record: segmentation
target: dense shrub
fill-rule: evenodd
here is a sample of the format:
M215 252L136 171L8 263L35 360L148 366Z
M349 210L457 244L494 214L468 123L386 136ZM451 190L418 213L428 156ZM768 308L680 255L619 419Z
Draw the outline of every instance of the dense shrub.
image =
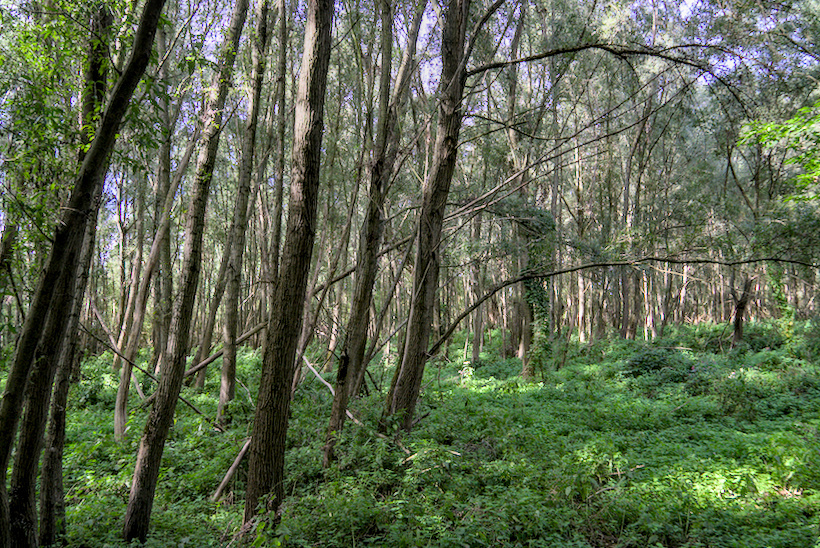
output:
M656 344L611 339L582 345L570 340L563 369L544 367L535 383L520 379L520 361L484 351L480 363L464 364L464 336L426 370L415 429L408 435L389 427L387 439L376 435L384 395L374 390L350 403L362 426L348 423L339 440L335 466L321 469L321 449L330 401L330 391L310 373L294 395L288 440L286 500L278 530L262 515L256 546L364 546L625 547L768 546L780 548L814 548L820 504L820 410L820 367L794 353L795 343L723 353L712 342L721 335L717 326L675 328ZM205 419L181 404L166 450L147 546L237 546L232 539L241 523L245 470L242 466L226 499L214 504L208 498L248 435L259 372L258 353L240 352L238 397L232 405L233 420L227 434L216 433ZM122 546L119 536L140 429L144 423L146 410L133 406L128 441L115 445L110 424L115 385L108 356L84 363L82 379L72 393L65 464L69 527L68 546ZM185 397L209 416L215 412L218 363L209 370L205 392L186 391ZM372 365L374 379L389 379L391 371Z

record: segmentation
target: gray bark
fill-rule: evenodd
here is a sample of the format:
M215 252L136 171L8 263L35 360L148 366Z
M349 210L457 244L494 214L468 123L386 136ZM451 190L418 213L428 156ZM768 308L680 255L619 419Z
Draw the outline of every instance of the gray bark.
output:
M222 125L223 111L240 37L247 13L248 0L239 0L235 5L219 56L218 68L204 114L202 147L197 162L197 169L185 223L185 237L179 296L174 306L167 347L162 358L162 371L154 405L148 417L139 447L124 524L123 535L127 542L136 539L143 543L147 538L154 495L156 488L164 445L171 426L184 375L190 330L201 266L203 236L207 203Z

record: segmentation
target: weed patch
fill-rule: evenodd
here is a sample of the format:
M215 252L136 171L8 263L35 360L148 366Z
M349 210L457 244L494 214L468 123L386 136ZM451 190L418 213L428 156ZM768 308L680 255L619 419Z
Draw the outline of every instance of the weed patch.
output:
M562 368L544 366L536 383L520 379L520 361L484 353L479 364L464 364L464 336L451 345L450 353L427 369L415 429L396 443L391 429L387 440L375 435L383 399L377 391L350 402L363 427L348 423L338 440L336 465L321 469L321 450L330 404L330 392L311 375L300 386L293 401L286 466L288 495L279 528L273 532L260 522L262 545L345 547L355 546L632 547L748 547L813 548L816 542L820 501L820 369L807 356L798 325L796 340L779 345L767 326L759 326L758 341L740 352L720 352L721 325L671 329L655 344L611 340L582 345L572 342ZM215 503L208 499L248 436L259 365L258 354L241 352L238 372L240 383L228 433L216 433L207 421L181 405L165 453L148 546L228 546L242 521L245 469L242 465L225 499ZM107 356L86 362L80 382L73 387L65 462L69 546L122 546L119 536L144 409L132 406L127 442L115 444L111 427L115 386ZM188 391L186 397L208 416L215 412L218 363L210 369L205 392ZM376 378L389 378L390 371L375 371Z

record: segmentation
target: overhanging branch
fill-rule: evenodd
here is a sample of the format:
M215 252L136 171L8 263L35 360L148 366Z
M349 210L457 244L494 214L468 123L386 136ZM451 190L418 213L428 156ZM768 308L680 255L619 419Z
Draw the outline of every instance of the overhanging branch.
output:
M505 288L525 281L548 279L560 275L593 269L621 267L636 267L652 263L687 264L706 264L724 266L738 266L747 264L768 263L788 264L810 268L820 268L819 264L798 260L775 257L763 257L734 260L730 261L704 258L686 259L667 257L648 256L632 260L610 261L588 263L548 272L526 272L516 277L498 283L460 314L451 324L445 332L432 346L428 352L432 357L452 334L460 323L472 312L495 294Z

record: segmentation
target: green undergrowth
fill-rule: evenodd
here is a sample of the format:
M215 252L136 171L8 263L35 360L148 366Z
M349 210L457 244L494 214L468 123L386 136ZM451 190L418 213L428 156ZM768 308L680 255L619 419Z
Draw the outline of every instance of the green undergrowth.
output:
M785 337L777 325L750 324L746 344L730 351L724 327L706 325L672 329L654 343L614 340L565 344L557 371L556 349L544 346L534 381L521 380L518 360L501 358L491 339L478 364L465 362L464 334L455 337L447 355L429 363L413 432L399 436L393 423L388 424L387 440L376 434L385 387L368 384L369 394L351 404L363 427L348 423L338 444L338 462L328 470L321 469L321 452L331 393L310 372L294 397L289 433L287 498L278 530L260 526L259 546L622 547L816 547L820 504L820 375L811 326L798 326ZM248 436L260 366L258 354L245 350L240 356L237 395L227 433L217 433L207 421L181 402L164 457L148 546L230 546L241 521L246 468L242 466L229 494L217 504L208 500ZM119 539L136 449L146 414L134 401L127 442L120 445L113 441L113 400L116 389L108 355L85 362L81 381L73 387L65 465L69 546L121 546ZM211 369L204 392L186 388L183 396L208 417L215 415L219 361ZM391 370L383 371L374 362L372 379L388 384Z

